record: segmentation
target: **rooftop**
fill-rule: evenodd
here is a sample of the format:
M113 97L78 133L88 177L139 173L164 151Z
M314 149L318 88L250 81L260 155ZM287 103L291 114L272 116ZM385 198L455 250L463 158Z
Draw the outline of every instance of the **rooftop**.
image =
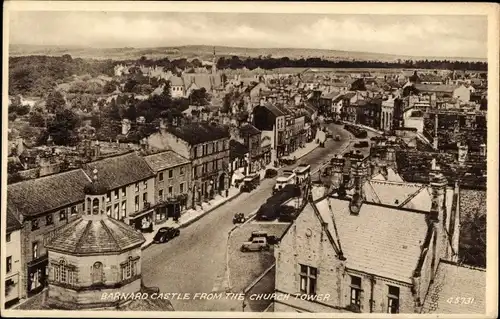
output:
M76 204L74 203L83 202L85 197L84 187L91 181L82 169L78 169L25 181L8 185L7 192L7 208L17 219L21 213L27 216L32 216Z
M120 253L125 250L141 245L145 240L142 234L120 221L110 218L105 218L101 220L86 220L79 218L60 228L57 236L44 246L48 249L73 255L99 255L109 253Z
M248 123L243 125L239 128L241 136L251 136L256 135L262 133L256 127L251 124Z
M428 314L434 313L437 314L483 314L486 310L486 302L485 298L486 288L486 270L460 266L452 263L440 260L434 281L430 286L421 312ZM454 302L458 296L458 302ZM448 301L453 298L452 302Z
M85 164L84 170L89 176L93 176L93 170L97 169L97 173L99 184L108 189L111 190L145 180L154 176L153 172L150 168L145 160L135 152L131 152L103 159Z
M21 229L22 226L18 219L14 216L12 212L8 211L7 212L7 226L6 231L9 232L10 232Z
M426 214L405 211L401 209L374 205L367 203L361 206L359 215L355 216L350 214L349 201L331 198L326 198L314 204L326 223L331 234L335 234L334 223L338 232L338 238L346 260L346 267L356 270L370 273L411 284L413 272L417 266L421 252L421 246L424 242L428 227L425 219ZM305 209L313 209L309 204Z
M150 167L154 172L158 172L166 169L189 163L189 160L180 155L173 151L170 150L150 155L144 157L144 159Z
M168 127L167 131L173 135L187 142L192 145L208 142L230 137L229 131L227 128L207 123L195 122L197 123L188 123L184 125L176 127Z

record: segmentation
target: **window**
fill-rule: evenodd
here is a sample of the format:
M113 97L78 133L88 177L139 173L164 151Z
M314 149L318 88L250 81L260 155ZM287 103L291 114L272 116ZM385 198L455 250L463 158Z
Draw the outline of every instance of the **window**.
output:
M144 181L143 184L143 188L144 190L147 189L147 181Z
M183 167L182 165L179 169L179 175L182 176L184 175L185 171L184 165Z
M159 190L159 199L162 200L163 200L163 189Z
M6 236L6 242L10 242L11 240L11 233L7 233Z
M195 147L193 148L194 158L198 157L197 156L197 149L198 151L197 147Z
M78 211L77 206L73 206L71 209L71 213L69 213L73 216L78 214ZM82 211L84 211L84 204L82 204Z
M133 259L132 257L128 257L128 260L124 263L122 265L122 280L128 279L136 275L137 273L137 265L139 258Z
M135 211L138 211L139 209L139 195L136 195L135 198Z
M179 188L180 186L180 193L184 193L184 183L180 183Z
M136 183L135 186L135 191L138 192L139 192L139 183Z
M388 285L388 304L387 313L399 313L399 295L400 291L399 287L392 286Z
M219 142L216 142L214 143L215 147L215 152L218 152L219 150Z
M106 211L107 216L111 216L111 206L107 206Z
M34 242L33 244L32 242L32 259L34 260L38 258L38 242Z
M217 171L218 169L218 160L215 160L214 163L214 170Z
M53 216L52 214L48 214L47 216L46 214L46 225L52 225L53 223Z
M104 275L103 264L100 262L95 262L92 267L92 273L91 275L93 284L94 283L103 283L104 281Z
M61 221L66 220L66 212L65 210L61 210L59 213L59 217L60 215L59 220Z
M119 205L120 204L116 203L114 205L114 215L116 219L119 219Z
M6 259L6 272L9 273L12 269L12 256L8 256Z
M32 219L31 225L32 225L31 229L32 231L40 229L39 228L39 223L38 219L34 219L33 221Z
M173 178L173 171L171 168L168 172L168 175L169 179Z
M122 187L121 190L121 196L124 197L126 196L126 187Z
M111 200L111 192L108 192L106 195L106 202L110 202Z
M142 200L143 198L143 202L147 202L147 192L143 193L143 197Z
M117 190L115 190L114 193L114 199L117 200L118 200L119 195L119 191Z
M93 215L98 215L99 213L99 201L96 197L92 202L92 211Z
M159 174L159 181L163 181L163 172L162 172L160 173Z
M351 276L351 286L350 284L351 290L351 299L350 304L353 305L360 306L360 298L362 289L361 288L361 277Z
M122 218L125 218L127 216L126 205L126 201L122 201L121 207L122 213Z
M61 260L60 263L61 277L60 281L64 283L67 279L66 262L63 260Z
M315 295L316 293L317 270L317 268L312 267L304 265L300 265L300 289L301 293L311 295Z

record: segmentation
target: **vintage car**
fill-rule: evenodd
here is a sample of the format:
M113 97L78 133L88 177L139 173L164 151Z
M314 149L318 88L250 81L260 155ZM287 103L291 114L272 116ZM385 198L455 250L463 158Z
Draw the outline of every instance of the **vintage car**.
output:
M247 220L246 219L243 213L236 213L233 217L233 224L236 224L243 223Z
M256 231L252 232L250 237L248 241L251 242L255 238L263 237L266 238L267 242L269 245L273 245L279 243L280 239L276 236L272 235L268 235L266 232L262 231Z
M176 237L180 235L180 230L172 227L163 227L159 229L154 237L153 242L156 243L163 243L167 242Z
M250 192L256 188L260 185L260 174L256 173L258 174L254 174L247 176L243 179L243 183L241 187L241 191L244 192Z
M285 165L291 165L295 163L296 162L296 158L294 155L293 157L289 156L284 156L282 157L281 157L280 161Z
M272 168L268 168L267 170L266 168L265 174L265 178L273 178L277 176L278 175L278 171L276 169Z
M256 251L265 251L270 249L270 247L267 241L267 237L256 237L251 240L253 241L244 242L241 247L241 251L243 252Z

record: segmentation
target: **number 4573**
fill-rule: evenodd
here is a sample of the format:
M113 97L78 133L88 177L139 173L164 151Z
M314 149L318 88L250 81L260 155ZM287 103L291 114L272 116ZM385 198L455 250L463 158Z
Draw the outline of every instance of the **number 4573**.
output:
M463 304L465 305L474 303L474 298L470 297L469 298L463 297L451 297L447 299L447 303L452 304Z

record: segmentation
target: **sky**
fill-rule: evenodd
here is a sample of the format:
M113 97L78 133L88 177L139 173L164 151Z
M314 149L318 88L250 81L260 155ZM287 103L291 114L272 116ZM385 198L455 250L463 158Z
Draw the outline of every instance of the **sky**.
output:
M457 16L408 15L298 14L233 13L113 12L11 11L9 30L11 44L57 45L62 46L72 45L98 47L147 47L193 45L214 45L259 48L304 48L383 53L399 55L442 57L487 58L487 16Z

